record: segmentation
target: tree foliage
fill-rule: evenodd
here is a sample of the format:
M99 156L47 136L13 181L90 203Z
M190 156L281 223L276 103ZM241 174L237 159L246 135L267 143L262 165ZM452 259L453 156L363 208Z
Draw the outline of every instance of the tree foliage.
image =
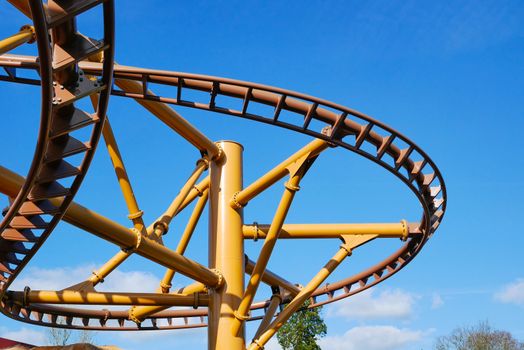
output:
M480 322L479 324L473 327L461 327L457 328L449 335L438 338L435 348L437 350L524 350L524 343L520 342L514 338L509 332L492 329L488 322Z
M310 309L306 308L310 303L308 300L304 305L302 309L291 316L287 323L284 324L277 333L277 340L284 350L292 349L295 350L317 350L321 349L316 343L320 338L325 336L327 332L327 327L320 315L321 307Z

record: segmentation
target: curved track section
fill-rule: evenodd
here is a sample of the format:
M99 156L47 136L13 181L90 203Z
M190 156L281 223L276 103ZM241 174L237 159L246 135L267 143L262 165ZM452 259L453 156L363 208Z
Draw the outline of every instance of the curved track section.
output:
M410 229L421 233L408 240L399 250L383 261L365 271L337 282L324 285L314 292L312 307L323 305L360 292L388 278L408 264L440 225L446 208L446 189L442 176L434 163L415 143L386 125L359 112L331 102L291 91L258 84L217 77L175 72L152 70L121 66L115 66L114 79L128 79L141 82L143 90L131 92L113 89L112 94L129 98L150 100L236 116L285 128L329 141L334 146L339 146L356 153L376 163L395 175L411 189L421 203L423 210L421 221L418 226ZM129 320L127 311L99 310L90 310L42 305L32 305L32 310L11 304L10 316L26 322L70 328L105 330L141 330L204 327L208 309L173 309L157 313L139 325ZM34 68L34 60L28 57L13 57L0 60L0 66L15 68ZM148 89L155 84L173 86L175 96L160 96L150 93ZM102 72L100 64L81 62L80 66L86 73L99 76ZM251 320L261 318L256 314L269 305L267 300L252 305ZM59 317L66 319L66 324L56 323ZM2 79L14 81L11 76Z
M23 187L13 200L0 225L0 311L10 317L19 319L19 313L14 312L16 308L4 295L9 286L37 251L61 219L79 188L94 154L101 132L107 108L112 82L114 30L114 10L112 1L88 1L57 2L49 1L45 7L40 1L29 1L37 38L39 57L38 67L41 80L41 121L35 153ZM104 20L104 37L102 41L91 40L76 31L76 16L98 5L103 6ZM98 80L88 80L78 66L78 61L103 53L105 60ZM95 114L90 114L75 107L75 102L95 94L100 94L99 102ZM89 134L86 140L78 140L75 135Z

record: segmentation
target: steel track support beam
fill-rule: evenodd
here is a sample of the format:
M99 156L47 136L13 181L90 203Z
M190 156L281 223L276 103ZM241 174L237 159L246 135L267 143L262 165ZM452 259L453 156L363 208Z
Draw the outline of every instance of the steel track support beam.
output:
M293 165L296 162L305 157L309 159L313 158L330 146L327 141L316 139L311 142L274 168L247 187L233 196L230 205L233 207L238 208L244 206L252 199L288 174L289 172L289 167Z
M65 291L34 291L27 289L24 291L10 291L6 293L7 297L19 304L26 307L33 303L58 304L106 305L130 305L134 304L141 305L191 306L205 306L209 303L209 298L207 294L200 294L196 293L192 295L174 294L138 293L120 293L98 292L84 292L64 290Z
M136 101L154 115L201 151L207 154L211 160L218 160L220 157L220 150L217 145L203 134L168 105L164 103L159 102L135 99ZM115 79L115 84L124 91L132 93L142 93L144 88L141 83L131 80ZM154 95L152 92L148 91L148 95Z
M404 239L423 233L417 228L421 225L418 223L407 223L404 219L399 223L365 223L343 224L284 224L281 229L278 239L296 239L300 238L307 239L315 238L320 239L331 238L335 238L339 239L341 235L351 235L374 234L381 238L399 238ZM253 225L243 225L244 239L265 239L269 231L270 225L264 224L257 224Z
M73 202L68 208L64 216L64 220L69 223L101 238L119 246L124 249L133 251L146 258L170 269L174 269L187 276L210 287L218 287L222 283L222 279L220 275L204 266L179 254L152 240L141 236L125 227L93 211ZM4 167L0 166L0 192L15 198L17 194L24 182L24 178L17 174L12 172Z
M245 331L242 327L238 334L232 334L231 329L235 320L234 312L238 308L244 289L244 241L242 233L243 215L243 209L236 210L230 207L229 203L234 193L242 190L242 153L243 149L240 144L229 141L224 141L219 143L224 153L223 161L219 163L215 162L211 163L210 168L211 183L210 189L209 250L209 266L222 272L225 282L221 289L211 290L208 314L208 350L245 350Z

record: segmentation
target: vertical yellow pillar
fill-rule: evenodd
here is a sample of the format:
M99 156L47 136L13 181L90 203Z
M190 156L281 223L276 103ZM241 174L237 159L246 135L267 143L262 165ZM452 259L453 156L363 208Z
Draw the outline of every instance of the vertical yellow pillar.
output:
M210 171L209 209L210 213L209 228L209 266L218 270L223 276L225 282L221 288L211 291L209 307L208 324L208 350L245 350L245 332L243 328L236 336L232 332L232 326L235 319L234 312L238 307L244 291L244 246L242 229L243 221L242 209L236 210L230 207L230 202L235 193L242 190L242 154L243 148L240 144L229 141L218 142L224 155L220 162L211 162Z

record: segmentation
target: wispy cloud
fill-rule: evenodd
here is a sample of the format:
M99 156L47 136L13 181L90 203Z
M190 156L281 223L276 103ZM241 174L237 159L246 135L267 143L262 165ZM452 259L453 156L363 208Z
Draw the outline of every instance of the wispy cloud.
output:
M356 320L387 319L406 319L412 316L414 303L418 297L413 294L398 289L392 290L387 290L377 293L373 288L346 299L327 309L327 317L343 317Z
M93 264L86 264L74 267L54 268L49 269L36 267L29 267L20 278L16 280L11 289L23 289L26 285L36 290L60 290L82 281L91 275L92 271L96 270L97 265ZM142 292L146 292L153 291L159 284L159 278L149 272L135 270L131 271L123 271L116 269L106 278L105 282L98 285L96 290L103 291Z
M393 326L363 326L351 328L342 335L338 336L328 336L318 341L322 349L331 350L355 350L359 349L374 350L392 350L406 347L422 340L425 335L432 331L428 331L412 330L404 328L397 328Z
M499 301L503 303L509 303L524 306L524 279L520 278L513 282L502 287L498 292L494 294L494 298Z
M433 309L437 309L443 306L444 302L444 301L441 295L437 293L434 293L432 297L431 308Z

